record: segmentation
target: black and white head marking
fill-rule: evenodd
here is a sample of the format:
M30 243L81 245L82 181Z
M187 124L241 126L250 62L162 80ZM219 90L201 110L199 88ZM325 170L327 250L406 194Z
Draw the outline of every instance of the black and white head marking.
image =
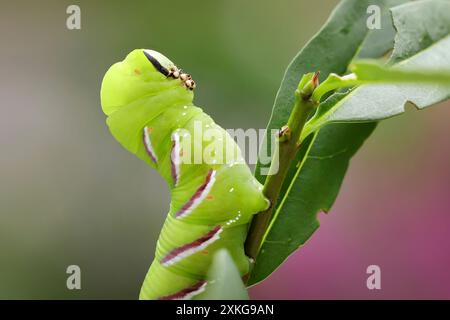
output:
M161 73L167 77L168 75L169 77L169 70L162 66L159 61L146 51L144 49L144 54L147 58L152 64L155 68L157 70Z
M148 52L144 49L144 54L147 58L152 64L155 68L157 70L165 76L169 78L178 79L180 79L184 86L191 91L195 89L196 85L190 74L184 73L183 73L181 69L179 69L175 66L173 66L168 69L163 66L162 65L159 61Z

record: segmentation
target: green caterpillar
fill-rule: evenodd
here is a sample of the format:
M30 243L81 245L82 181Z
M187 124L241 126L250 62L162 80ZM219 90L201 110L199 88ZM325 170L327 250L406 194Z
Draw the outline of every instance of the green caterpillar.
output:
M215 252L223 248L228 250L242 276L248 274L250 263L244 252L243 246L252 215L268 208L270 202L262 195L262 186L252 175L242 156L238 147L230 135L199 108L193 105L193 92L195 84L190 75L184 73L162 54L151 50L135 49L124 60L113 65L105 74L101 89L101 102L104 113L108 116L107 123L112 134L120 144L159 172L170 187L171 199L170 209L157 243L155 258L145 278L140 293L140 299L190 299L202 292L208 284L206 274ZM199 124L203 130L214 130L214 138L195 135L195 127ZM204 157L205 150L212 156L213 161L186 161ZM218 153L226 156L226 161L216 161ZM211 144L215 142L226 142L221 144Z

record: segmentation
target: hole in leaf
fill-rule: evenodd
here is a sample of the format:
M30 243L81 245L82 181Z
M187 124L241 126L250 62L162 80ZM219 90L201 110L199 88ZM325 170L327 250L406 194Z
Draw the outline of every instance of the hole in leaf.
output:
M404 113L410 113L422 110L415 104L415 103L411 101L407 101L404 105Z

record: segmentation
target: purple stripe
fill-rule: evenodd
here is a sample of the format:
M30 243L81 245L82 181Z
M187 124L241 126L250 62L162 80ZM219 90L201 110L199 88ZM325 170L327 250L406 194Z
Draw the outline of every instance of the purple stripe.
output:
M160 262L161 264L165 264L174 259L183 253L189 250L194 248L199 247L206 242L210 240L215 236L222 231L222 229L221 225L218 225L208 232L208 233L201 237L189 243L174 249L161 259Z
M207 281L201 280L193 285L193 286L183 289L178 292L174 294L161 297L159 300L180 300L185 298L189 295L198 291L204 286L207 284Z
M176 153L179 152L178 147L177 135L175 132L172 136L172 140L171 161L171 173L174 185L175 186L177 186L179 179L179 174L178 169L179 171L179 165L178 160L179 154Z
M151 150L151 146L152 145L148 145L147 140L148 138L148 142L151 144L150 139L150 135L147 127L145 127L143 133L143 142L147 153L155 164L157 164L157 160L155 154L154 155L152 148Z
M193 206L194 202L202 196L211 181L213 174L216 171L212 170L209 170L209 171L204 182L197 190L194 194L189 200L176 214L176 218L180 218Z

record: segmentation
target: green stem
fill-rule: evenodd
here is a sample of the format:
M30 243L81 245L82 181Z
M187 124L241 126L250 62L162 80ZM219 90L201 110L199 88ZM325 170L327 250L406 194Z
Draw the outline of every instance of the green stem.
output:
M311 99L312 94L318 83L318 72L314 76L310 74L304 76L300 82L299 86L295 93L296 99L295 103L286 126L284 126L280 132L277 148L272 160L268 175L265 182L263 190L264 195L270 200L271 204L268 209L258 214L253 219L249 231L245 245L246 255L255 260L258 254L265 236L268 230L280 193L282 187L288 171L300 147L299 142L301 133L312 111L317 107L317 103Z

